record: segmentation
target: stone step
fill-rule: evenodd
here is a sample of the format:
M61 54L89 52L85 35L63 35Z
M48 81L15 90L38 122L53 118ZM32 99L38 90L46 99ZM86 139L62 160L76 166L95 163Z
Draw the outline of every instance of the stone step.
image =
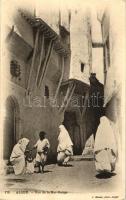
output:
M74 161L93 161L94 160L94 156L92 155L75 155L77 156L73 156L72 159Z

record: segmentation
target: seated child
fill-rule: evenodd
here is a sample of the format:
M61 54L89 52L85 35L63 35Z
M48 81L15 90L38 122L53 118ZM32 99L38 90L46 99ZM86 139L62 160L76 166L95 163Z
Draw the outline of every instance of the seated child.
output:
M28 151L28 152L25 159L26 161L26 173L30 174L34 173L34 166L32 154L32 151Z
M44 172L44 167L47 160L47 156L49 148L50 148L50 144L47 138L45 138L46 133L42 131L39 133L39 139L35 145L34 144L34 148L37 148L36 159L36 167L39 169L36 171L37 173Z

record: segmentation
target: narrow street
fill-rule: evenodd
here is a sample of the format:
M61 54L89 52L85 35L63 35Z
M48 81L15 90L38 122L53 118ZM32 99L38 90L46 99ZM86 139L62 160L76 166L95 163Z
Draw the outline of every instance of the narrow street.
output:
M119 174L113 174L113 176L108 178L104 177L100 177L96 176L94 161L84 161L79 160L81 161L71 161L70 166L66 167L60 167L54 164L48 165L45 168L45 173L43 174L36 174L20 176L16 176L13 174L6 175L4 178L4 181L1 182L5 184L4 187L4 191L25 192L25 191L32 192L52 192L50 191L57 192L73 193L92 192L90 193L97 192L114 192L119 183Z

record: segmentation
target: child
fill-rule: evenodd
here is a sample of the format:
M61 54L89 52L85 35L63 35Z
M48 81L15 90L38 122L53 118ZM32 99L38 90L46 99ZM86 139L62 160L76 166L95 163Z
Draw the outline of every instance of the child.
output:
M45 138L46 133L42 131L39 133L39 139L35 145L34 144L34 148L37 148L36 161L36 167L39 169L36 171L37 173L44 172L44 168L47 158L48 150L50 147L50 146L49 142L47 138ZM42 166L42 171L41 169Z
M25 159L26 159L26 173L30 174L34 173L34 166L32 154L32 153L31 149L29 152L28 150L28 153Z

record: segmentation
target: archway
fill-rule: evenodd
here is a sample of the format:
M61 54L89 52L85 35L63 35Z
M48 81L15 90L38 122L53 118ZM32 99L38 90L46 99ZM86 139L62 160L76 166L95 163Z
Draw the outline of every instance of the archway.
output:
M64 124L69 133L71 138L74 145L73 146L74 155L80 155L82 152L81 142L80 127L77 122L76 116L76 112L72 111L74 112L70 111L71 112L67 111L64 114L64 120L63 124Z
M3 158L6 160L8 160L12 151L14 144L16 143L17 133L19 130L19 106L16 98L12 96L9 96L6 100L5 104L6 108L6 115L4 121L4 127L3 144Z

